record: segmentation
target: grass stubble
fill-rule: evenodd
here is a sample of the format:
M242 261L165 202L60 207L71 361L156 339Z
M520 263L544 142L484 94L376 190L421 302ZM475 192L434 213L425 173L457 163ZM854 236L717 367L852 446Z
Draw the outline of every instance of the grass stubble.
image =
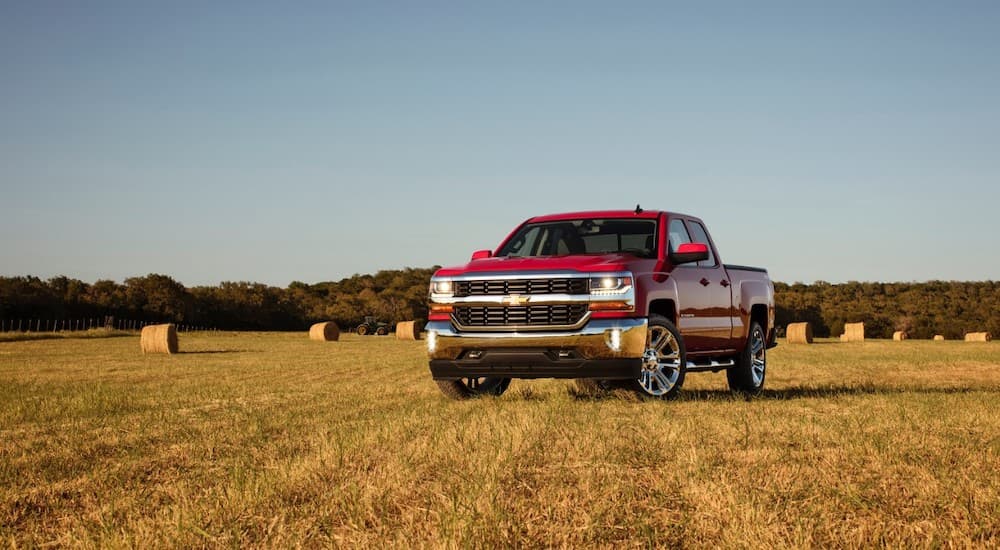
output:
M329 546L460 547L510 546L835 547L996 547L1000 539L1000 345L919 341L842 344L820 339L812 346L780 346L769 354L768 392L748 401L729 395L723 374L691 374L681 398L671 402L642 399L622 390L597 399L578 394L570 381L516 381L502 398L452 402L442 397L428 375L422 343L344 334L339 342L312 342L302 334L260 333L185 333L179 356L142 356L136 337L0 342L0 543L13 548L51 544L75 547Z

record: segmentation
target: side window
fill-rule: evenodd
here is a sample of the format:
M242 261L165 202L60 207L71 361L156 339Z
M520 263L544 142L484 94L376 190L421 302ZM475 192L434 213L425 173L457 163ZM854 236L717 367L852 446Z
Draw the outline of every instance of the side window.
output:
M673 219L669 226L669 242L671 251L676 251L681 244L692 242L687 230L682 220L680 219Z
M710 240L704 227L699 223L691 221L687 221L693 238L693 242L706 244L709 248L709 255L708 259L697 263L698 266L703 267L712 267L716 266L716 259L715 259Z

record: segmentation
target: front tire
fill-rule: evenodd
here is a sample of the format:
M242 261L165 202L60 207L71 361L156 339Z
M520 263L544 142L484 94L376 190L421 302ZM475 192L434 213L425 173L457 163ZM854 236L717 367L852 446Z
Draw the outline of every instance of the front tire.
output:
M388 331L386 327L379 327L378 329L377 327L375 334L379 336L384 336L388 334Z
M482 396L500 396L506 391L511 382L511 378L467 378L456 380L437 380L436 382L441 392L446 396L455 400L464 400Z
M750 396L754 396L760 394L764 386L766 375L766 340L765 333L758 321L751 321L749 329L749 335L744 349L737 361L736 365L727 370L727 377L730 389L735 392Z
M686 370L686 353L684 343L679 331L673 322L660 315L650 315L648 320L647 343L642 362L642 369L639 379L633 383L637 393L654 397L669 399L676 397L684 381Z

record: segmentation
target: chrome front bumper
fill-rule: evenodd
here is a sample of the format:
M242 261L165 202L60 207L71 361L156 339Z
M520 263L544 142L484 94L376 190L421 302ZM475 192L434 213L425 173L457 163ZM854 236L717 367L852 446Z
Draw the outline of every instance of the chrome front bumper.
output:
M577 330L561 332L457 332L449 322L438 321L428 323L425 329L429 358L433 360L452 360L465 359L469 352L486 351L493 349L518 350L550 350L557 354L561 351L572 351L582 359L590 360L613 359L632 359L641 358L646 346L647 319L605 319L591 320L583 327Z

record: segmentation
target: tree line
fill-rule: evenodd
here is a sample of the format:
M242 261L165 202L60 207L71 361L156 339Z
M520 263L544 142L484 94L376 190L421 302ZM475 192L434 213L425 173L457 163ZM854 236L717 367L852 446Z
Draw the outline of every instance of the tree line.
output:
M393 323L404 320L427 319L427 292L430 277L436 268L407 269L382 271L372 275L355 275L337 282L306 283L294 281L286 288L248 282L224 282L217 286L197 286L188 288L167 275L157 274L128 278L122 283L102 279L92 284L62 276L44 280L34 276L0 277L0 319L63 319L111 317L153 322L165 322L232 330L303 330L315 322L332 320L344 329L356 327L368 314Z
M90 283L62 276L44 280L34 276L0 277L0 319L61 319L114 317L154 322L168 322L230 330L302 330L315 322L332 320L345 330L357 325L369 314L389 323L426 319L428 282L435 268L408 268L353 276L339 281L310 284L295 282L284 288L249 282L224 282L216 286L197 286L188 288L167 275L154 274L126 279L121 283L105 279ZM933 281L924 283L775 283L776 321L779 330L790 322L809 321L816 336L835 336L843 332L844 323L864 321L868 337L889 338L895 330L904 330L913 338L929 338L940 333L950 339L961 338L966 332L985 331L1000 335L1000 282Z
M928 339L939 333L949 339L962 338L966 332L986 331L1000 335L1000 281L970 282L948 281L933 281L922 283L891 283L853 282L834 284L820 281L809 285L799 283L791 284L775 283L776 313L776 325L781 328L791 322L810 321L816 336L835 336L843 333L844 324L850 322L865 322L866 337L889 338L896 329L906 332L913 338Z

